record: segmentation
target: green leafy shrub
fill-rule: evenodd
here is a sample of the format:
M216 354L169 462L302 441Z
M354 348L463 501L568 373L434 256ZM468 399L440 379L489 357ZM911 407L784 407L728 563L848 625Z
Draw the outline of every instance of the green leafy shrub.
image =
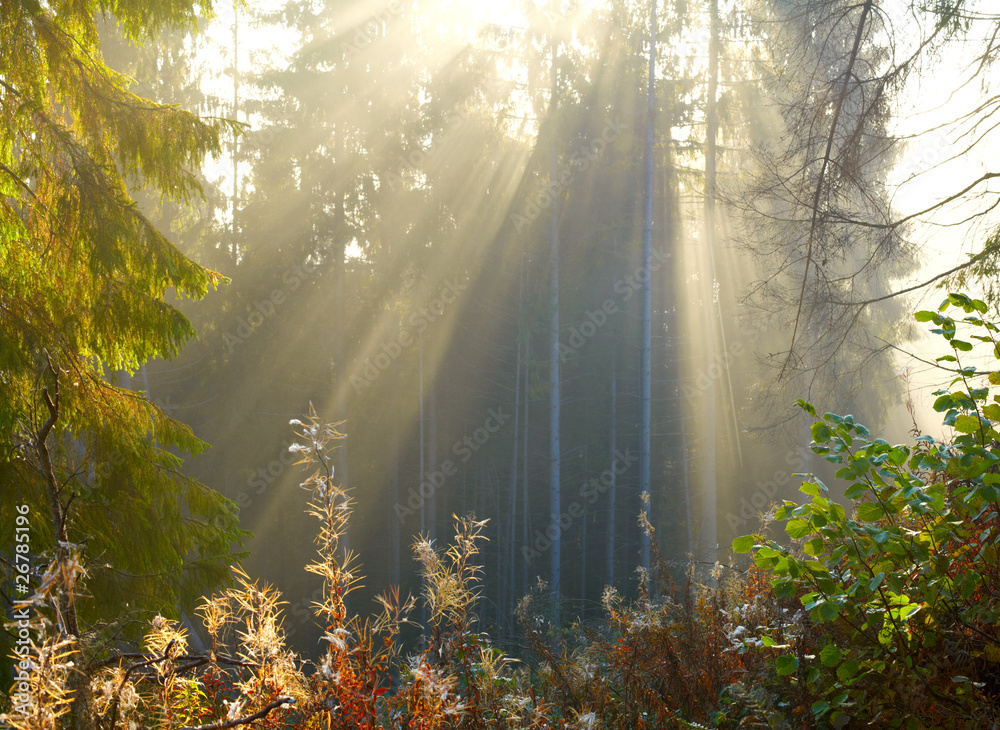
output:
M889 727L988 727L1000 717L996 696L1000 681L1000 570L997 551L1000 538L1000 396L991 395L989 384L1000 384L1000 375L967 363L976 343L990 345L993 358L1000 359L996 325L982 318L986 303L951 293L938 310L917 312L917 321L932 322L953 351L937 359L954 371L948 388L937 392L934 407L956 434L948 444L923 435L912 448L875 438L850 416L818 415L813 405L799 400L799 407L816 419L811 428L813 451L839 467L835 476L848 484L844 496L851 501L849 511L832 499L825 484L808 474L800 490L811 499L802 505L786 501L774 514L795 546L789 547L756 535L736 539L735 552L753 551L755 564L769 572L776 597L797 600L803 608L787 650L774 661L774 670L790 689L812 698L810 710L817 724L843 727L855 718ZM956 308L965 315L958 320L946 313Z

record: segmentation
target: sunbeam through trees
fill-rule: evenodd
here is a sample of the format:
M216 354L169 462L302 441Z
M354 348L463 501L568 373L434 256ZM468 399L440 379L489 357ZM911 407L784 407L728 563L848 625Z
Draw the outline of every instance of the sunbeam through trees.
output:
M998 562L1000 375L1000 172L996 168L1000 17L986 0L268 0L257 2L2 0L0 7L0 517L6 542L0 545L0 717L14 728L371 728L994 727L1000 720L1000 566Z

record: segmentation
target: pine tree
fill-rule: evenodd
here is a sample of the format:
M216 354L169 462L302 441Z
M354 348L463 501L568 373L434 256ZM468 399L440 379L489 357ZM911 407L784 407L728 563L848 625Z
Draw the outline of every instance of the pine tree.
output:
M63 630L73 635L98 618L116 616L124 609L178 607L227 575L232 545L246 535L237 528L235 505L204 485L179 473L180 453L198 453L207 445L141 394L115 385L110 372L138 370L150 357L172 357L195 332L187 319L167 301L167 296L201 298L225 278L186 258L137 207L133 192L144 187L170 202L189 203L202 193L193 169L220 147L220 137L233 126L224 120L204 120L182 109L149 101L129 92L129 80L103 62L96 18L106 4L93 2L47 5L24 1L0 6L0 382L0 482L5 486L0 518L6 522L17 503L31 506L32 551L55 550L58 557L68 557L75 544L83 547L89 577L79 607L68 606ZM192 28L209 5L183 1L110 4L125 35L136 44L170 27Z

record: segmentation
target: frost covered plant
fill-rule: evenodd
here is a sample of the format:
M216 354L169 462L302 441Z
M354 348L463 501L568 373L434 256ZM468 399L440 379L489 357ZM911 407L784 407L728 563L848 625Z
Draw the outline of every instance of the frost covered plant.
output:
M348 616L345 598L358 581L355 557L340 546L353 510L349 496L335 481L331 452L346 435L336 429L341 424L327 424L321 420L311 405L308 419L292 421L298 441L289 448L300 457L297 464L306 467L307 475L301 486L313 495L308 507L309 513L321 522L316 540L318 559L305 568L323 579L322 600L316 604L315 612L322 624L326 648L316 672L309 678L307 690L308 699L301 709L306 717L313 717L326 728L374 728L379 726L378 717L384 703L383 696L390 687L389 659L394 655L394 641L413 604L412 600L400 602L398 592L389 592L380 598L383 614L373 625ZM383 641L378 641L375 634L387 632Z
M428 608L430 633L429 642L431 650L443 655L447 652L444 644L467 635L475 620L472 609L479 595L482 567L474 561L479 552L477 542L481 537L486 521L478 521L470 516L456 519L455 540L442 557L426 538L419 539L414 546L414 554L421 565L424 582L424 598Z
M414 553L421 566L428 615L424 652L409 661L408 681L400 691L400 717L409 718L409 727L433 728L446 726L466 728L535 727L543 704L519 693L519 683L510 669L510 660L491 643L488 635L476 631L475 605L480 596L482 566L478 563L479 545L486 522L471 516L455 519L455 539L444 551L439 550L424 537L414 544Z
M308 507L309 513L320 520L321 526L316 541L320 560L307 566L307 570L321 576L323 580L323 599L317 611L328 625L328 632L345 628L347 614L344 599L358 580L353 574L355 558L351 552L340 555L340 541L346 530L352 510L350 498L334 481L334 469L330 453L345 436L336 429L340 424L325 424L310 404L310 417L304 421L295 419L290 422L301 442L292 444L288 450L301 456L296 463L312 470L301 484L303 488L312 492L313 498Z
M406 696L409 714L411 718L410 727L426 730L447 726L449 722L456 719L467 707L455 690L459 680L444 668L429 666L424 655L411 658L409 665L409 680L406 690Z
M242 570L235 569L238 585L226 592L224 605L232 607L232 613L225 619L237 627L238 647L238 660L250 671L240 676L233 684L249 711L253 712L280 698L290 698L300 703L306 699L305 678L297 667L296 656L285 647L284 633L281 626L280 594L269 585L250 580Z
M604 726L594 711L581 712L576 713L574 720L573 727L579 730L598 730Z

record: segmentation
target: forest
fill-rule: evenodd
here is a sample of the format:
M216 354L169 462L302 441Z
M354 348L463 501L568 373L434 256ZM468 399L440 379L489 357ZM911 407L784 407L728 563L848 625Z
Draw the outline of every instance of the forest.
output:
M1000 725L1000 173L991 169L998 147L1000 11L984 0L0 0L0 708L0 721L17 730L169 728L992 728Z

